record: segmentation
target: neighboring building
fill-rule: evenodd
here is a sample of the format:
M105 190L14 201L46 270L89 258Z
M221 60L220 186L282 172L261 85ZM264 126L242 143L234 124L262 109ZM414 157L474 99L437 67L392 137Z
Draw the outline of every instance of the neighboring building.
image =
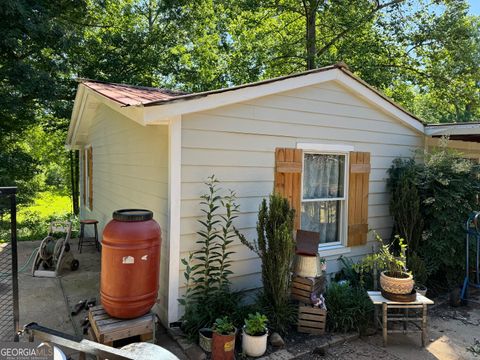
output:
M415 149L427 149L438 142L437 136L451 135L449 146L462 150L469 157L480 159L480 124L427 126L417 118L355 76L344 65L335 65L306 72L231 88L193 94L85 80L79 84L66 145L81 151L81 217L99 219L101 231L116 209L133 207L151 209L162 228L162 249L159 299L157 310L163 323L167 324L178 320L181 313L177 300L184 292L183 267L179 261L195 248L196 233L199 229L200 195L205 192L204 180L215 173L224 188L235 189L241 209L237 225L248 238L254 239L258 207L261 201L275 189L287 196L298 211L296 223L300 228L321 232L320 254L328 259L328 272L338 271L337 256L359 257L372 251L373 237L366 234L369 227L388 239L391 231L392 221L389 211L389 198L386 186L387 170L395 157L411 157ZM232 282L237 289L253 289L261 286L259 258L238 242L234 246Z

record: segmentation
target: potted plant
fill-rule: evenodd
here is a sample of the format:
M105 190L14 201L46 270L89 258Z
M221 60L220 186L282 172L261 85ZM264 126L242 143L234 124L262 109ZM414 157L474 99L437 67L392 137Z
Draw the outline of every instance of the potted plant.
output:
M204 327L199 330L199 344L200 346L205 352L210 353L212 350L212 341L213 331L212 329L208 327Z
M247 356L256 357L262 356L265 352L267 347L268 330L266 324L268 320L266 316L261 314L257 312L258 313L252 314L248 314L248 318L245 320L245 324L243 328L243 332L242 347L243 351Z
M224 317L216 319L213 327L212 348L212 360L234 360L234 355L235 343L236 329L231 321L228 316L224 316Z
M365 257L361 263L361 267L360 272L369 271L376 269L381 270L380 281L380 285L383 290L388 293L402 295L411 293L414 286L414 281L412 275L406 271L406 258L405 253L407 246L402 238L397 235L395 238L397 240L400 247L400 253L397 257L392 250L393 242L389 244L384 243L378 234L374 234L381 245L378 252Z

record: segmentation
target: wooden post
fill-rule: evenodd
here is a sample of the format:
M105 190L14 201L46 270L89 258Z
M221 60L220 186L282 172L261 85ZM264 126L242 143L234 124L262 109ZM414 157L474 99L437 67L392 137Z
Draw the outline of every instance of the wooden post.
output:
M422 347L425 347L426 340L427 336L427 305L425 304L423 304L422 317Z

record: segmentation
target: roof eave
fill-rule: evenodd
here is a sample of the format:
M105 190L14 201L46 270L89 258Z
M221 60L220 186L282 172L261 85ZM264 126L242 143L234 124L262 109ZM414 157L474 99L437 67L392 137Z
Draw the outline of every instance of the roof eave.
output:
M145 116L144 120L146 124L164 124L168 119L191 113L208 110L241 102L252 100L257 98L316 84L329 81L337 81L361 96L364 100L375 105L402 122L408 127L420 133L424 134L424 126L423 122L380 92L369 85L354 75L345 66L332 66L308 73L288 77L278 78L274 81L268 81L236 87L228 91L215 91L180 97L167 101L145 104Z

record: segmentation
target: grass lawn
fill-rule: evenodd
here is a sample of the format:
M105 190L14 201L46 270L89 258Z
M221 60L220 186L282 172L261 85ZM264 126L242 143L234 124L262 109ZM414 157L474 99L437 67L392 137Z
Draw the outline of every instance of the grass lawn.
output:
M17 213L17 235L19 241L30 240L41 240L48 234L48 226L51 220L56 219L67 219L71 217L72 208L71 201L71 197L48 191L38 193L31 206L19 207ZM0 242L7 240L9 235L8 230L8 226L9 218L6 216L0 229Z

